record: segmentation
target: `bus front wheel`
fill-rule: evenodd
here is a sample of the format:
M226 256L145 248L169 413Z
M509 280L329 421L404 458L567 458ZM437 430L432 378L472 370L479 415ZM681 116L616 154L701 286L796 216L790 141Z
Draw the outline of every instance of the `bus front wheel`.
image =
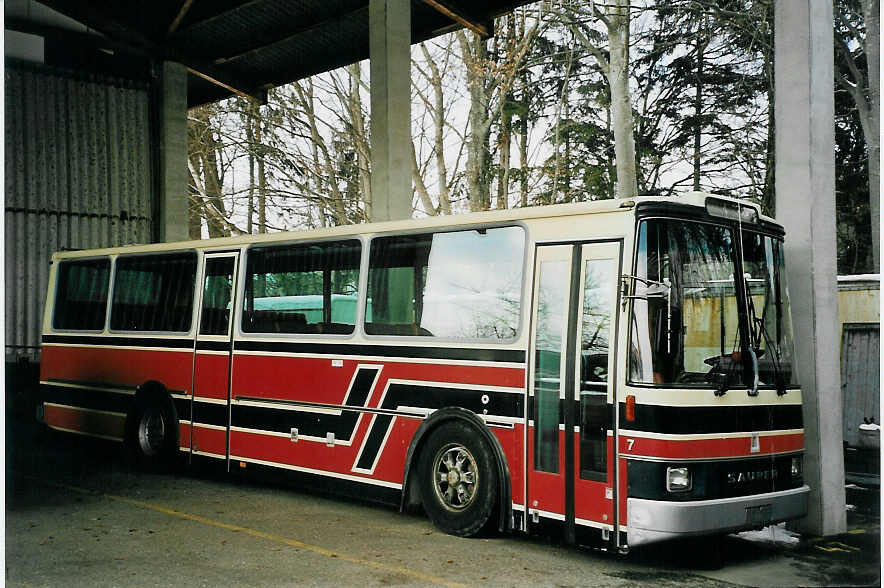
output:
M462 422L450 420L432 431L421 453L419 472L422 504L433 523L444 532L459 536L472 536L481 531L493 516L499 481L492 451L488 444L472 426Z

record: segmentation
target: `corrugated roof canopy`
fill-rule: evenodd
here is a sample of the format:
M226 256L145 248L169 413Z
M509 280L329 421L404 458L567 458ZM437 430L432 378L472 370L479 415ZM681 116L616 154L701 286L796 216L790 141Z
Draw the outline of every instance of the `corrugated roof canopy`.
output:
M156 59L181 62L190 68L188 103L193 106L227 97L235 90L260 97L266 89L355 62L369 57L369 13L367 0L156 0L148 2L141 0L39 0L44 4L102 34L118 48ZM412 42L419 42L462 26L464 21L489 29L492 18L525 2L517 0L414 0L412 4Z

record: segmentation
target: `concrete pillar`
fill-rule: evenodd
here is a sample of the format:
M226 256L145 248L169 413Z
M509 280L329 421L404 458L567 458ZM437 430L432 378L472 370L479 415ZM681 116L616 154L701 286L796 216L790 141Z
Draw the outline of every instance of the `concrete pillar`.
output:
M410 94L410 61L411 15L410 0L369 0L371 121L371 205L368 214L370 221L377 221L410 218L412 214Z
M188 239L188 187L187 146L187 70L183 65L172 62L162 62L160 69L158 116L159 136L159 177L157 182L159 203L157 220L159 240L164 242Z
M804 421L806 441L805 480L811 487L809 515L800 528L813 535L831 535L846 531L844 468L842 438L842 396L840 382L840 341L837 318L834 134L833 59L833 10L831 0L790 0L775 3L775 26L776 214L786 229L786 248L789 292L791 297L798 370L804 401Z

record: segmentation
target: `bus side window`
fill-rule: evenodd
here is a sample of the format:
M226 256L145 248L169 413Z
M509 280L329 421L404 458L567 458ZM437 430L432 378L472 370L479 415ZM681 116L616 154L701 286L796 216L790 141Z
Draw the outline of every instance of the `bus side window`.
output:
M474 340L512 340L519 333L525 234L521 227L511 226L470 230L373 238L371 245L368 280L369 286L365 328L368 335L418 336Z
M253 248L248 253L242 326L244 332L256 333L351 334L355 328L361 251L361 244L357 239L338 242L316 243Z
M100 330L104 328L107 303L110 263L108 258L77 261L62 261L59 266L52 328L60 330Z
M200 334L207 335L227 335L231 307L234 264L234 257L224 257L222 258L207 258L206 263L206 273L203 288L203 297L200 324Z
M196 252L184 253L123 257L117 258L110 325L112 330L148 332L185 332L191 329L196 278Z

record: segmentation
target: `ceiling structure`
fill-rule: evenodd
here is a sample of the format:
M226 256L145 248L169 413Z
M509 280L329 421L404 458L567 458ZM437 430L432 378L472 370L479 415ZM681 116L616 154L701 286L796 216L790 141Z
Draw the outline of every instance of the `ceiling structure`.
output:
M48 39L64 38L67 45L90 46L96 54L113 55L126 59L180 62L188 68L188 106L216 101L234 94L247 95L263 101L267 89L369 58L369 0L66 0L39 0L42 4L84 25L88 32L76 32L48 27L8 13L5 28L44 36ZM522 4L525 0L412 0L412 42L416 43L465 26L485 36L490 32L493 18ZM56 52L63 58L70 58L67 48Z

